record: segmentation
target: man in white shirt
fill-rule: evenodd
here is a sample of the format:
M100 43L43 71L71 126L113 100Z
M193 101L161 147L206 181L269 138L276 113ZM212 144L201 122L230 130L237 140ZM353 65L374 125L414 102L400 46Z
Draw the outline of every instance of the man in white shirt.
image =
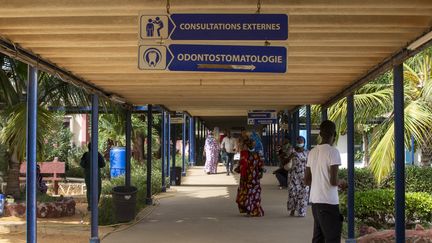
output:
M221 145L221 149L227 152L228 160L226 164L227 175L230 175L230 172L233 173L233 158L236 151L237 145L237 141L233 136L232 138L231 134L229 130L226 135L227 136L223 138Z
M314 219L314 229L312 243L340 243L341 239L342 222L343 218L339 210L338 183L338 168L341 163L340 155L338 150L332 146L335 140L336 134L336 125L332 122L328 120L321 123L320 128L320 135L323 141L309 152L306 168L305 181L307 185L311 185L310 198L312 205L312 211Z

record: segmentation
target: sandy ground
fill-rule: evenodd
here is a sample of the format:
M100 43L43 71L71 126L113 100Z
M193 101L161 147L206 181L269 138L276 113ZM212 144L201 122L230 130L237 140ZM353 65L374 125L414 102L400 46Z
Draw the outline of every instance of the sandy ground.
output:
M132 226L125 226L115 229L111 227L100 227L99 232L103 243L116 243L120 242L135 243L149 242L156 243L174 242L179 243L245 242L249 243L280 242L306 243L311 241L313 221L311 213L305 218L289 217L286 208L287 190L279 190L276 180L271 172L275 168L269 168L262 181L262 202L266 215L260 218L247 218L239 214L235 202L238 180L238 175L226 176L224 168L220 166L218 175L206 175L201 167L196 167L189 169L187 177L183 178L182 186L169 188L169 192L158 195L155 201L157 205L149 208L142 216L142 220ZM86 209L86 204L80 203L77 206L77 214L73 217L58 219L54 231L52 225L49 230L45 230L43 225L47 220L39 220L38 231L38 242L47 243L55 243L70 242L74 243L89 242L89 225L83 227L81 220L86 224L89 218ZM17 234L0 235L0 243L16 243L25 242L25 232ZM8 220L22 221L24 219L14 218L8 218Z
M88 205L85 203L77 203L76 208L76 213L74 216L55 219L38 219L38 242L45 243L52 243L73 242L75 243L88 242L90 234L89 215L86 209ZM0 243L15 243L26 242L25 227L21 232L5 234L0 234ZM0 217L0 222L21 222L25 223L25 219L16 217ZM101 233L107 233L113 230L112 228L104 228L100 228ZM48 224L52 226L43 226ZM49 230L46 228L49 227Z
M38 234L38 240L36 241L43 243L72 243L70 242L80 243L89 242L89 240L88 236L81 236L77 235L73 236L69 235L59 235L61 234L52 235ZM0 243L24 243L26 242L24 233L19 235L16 235L0 236Z

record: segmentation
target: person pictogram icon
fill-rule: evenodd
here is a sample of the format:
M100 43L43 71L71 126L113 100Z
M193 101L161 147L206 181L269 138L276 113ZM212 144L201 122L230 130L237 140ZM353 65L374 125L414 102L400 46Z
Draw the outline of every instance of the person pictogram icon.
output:
M158 37L162 37L161 36L160 30L164 28L164 26L163 21L159 18L161 17L156 17L154 22L152 22L156 25L158 25L158 28L156 29L157 31Z
M148 19L148 24L147 22L146 29L147 37L153 37L154 35L154 26L153 21L150 17L150 19Z

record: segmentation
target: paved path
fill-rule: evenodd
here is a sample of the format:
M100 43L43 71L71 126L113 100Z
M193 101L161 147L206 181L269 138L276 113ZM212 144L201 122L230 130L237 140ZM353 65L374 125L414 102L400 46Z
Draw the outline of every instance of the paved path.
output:
M183 178L182 186L174 187L167 195L174 195L159 200L160 204L150 215L138 224L125 231L114 233L103 240L103 243L141 243L145 242L160 243L172 242L177 243L213 243L246 242L250 243L277 242L289 242L296 243L311 242L313 222L310 211L306 218L289 217L286 210L287 191L277 189L277 182L271 172L274 168L269 168L262 181L263 191L262 205L265 211L265 216L260 218L250 218L239 215L235 201L238 176L227 176L223 167L219 167L220 174L214 175L205 175L201 167L195 167L188 170L187 176Z

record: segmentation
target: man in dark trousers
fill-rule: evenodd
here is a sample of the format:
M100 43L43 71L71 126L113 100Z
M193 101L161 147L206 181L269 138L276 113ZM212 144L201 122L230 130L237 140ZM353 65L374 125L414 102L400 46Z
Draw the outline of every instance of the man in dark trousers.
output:
M88 205L88 209L90 212L91 198L91 182L90 178L91 172L91 152L90 154L91 147L91 143L89 143L88 146L88 152L84 153L81 159L80 166L84 169L85 177L85 182L87 190L86 193ZM101 190L101 177L100 168L106 167L105 166L105 162L103 157L98 151L98 203L100 198Z
M306 168L305 181L307 185L311 185L310 198L312 205L312 211L314 219L314 229L312 243L341 243L341 238L342 222L343 218L339 210L338 183L338 168L341 164L340 152L332 146L335 141L336 133L336 126L332 121L326 120L320 124L320 135L323 141L309 152Z

